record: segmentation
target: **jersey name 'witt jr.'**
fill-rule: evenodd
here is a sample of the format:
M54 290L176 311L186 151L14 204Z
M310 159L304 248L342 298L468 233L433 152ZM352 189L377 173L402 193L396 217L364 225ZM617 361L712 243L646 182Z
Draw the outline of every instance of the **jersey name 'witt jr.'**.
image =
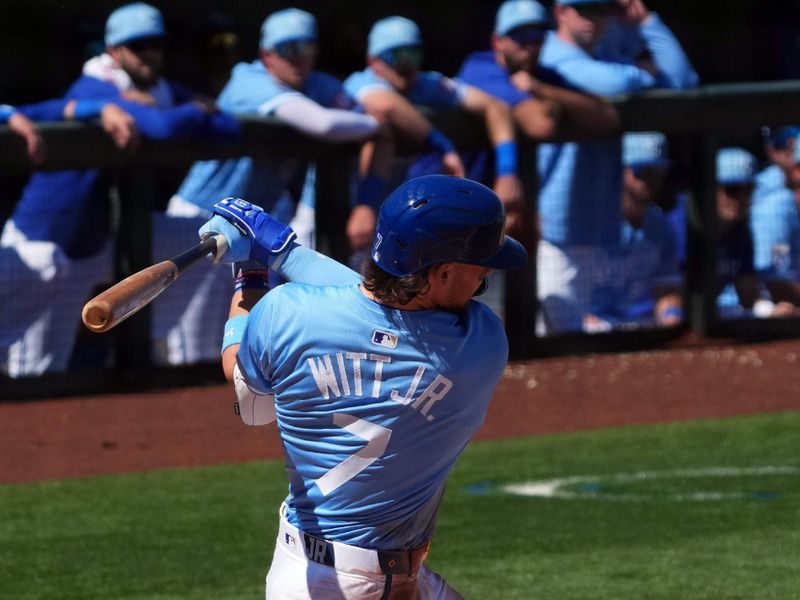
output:
M390 356L360 352L339 352L332 356L328 354L307 359L312 374L323 398L329 400L331 392L336 397L347 396L364 397L364 382L372 398L380 398L384 364L393 362ZM431 422L435 417L428 413L434 404L446 396L453 386L452 381L441 375L437 375L433 380L415 399L415 395L426 370L424 366L418 365L408 388L404 393L395 389L390 390L390 399L418 411ZM373 377L371 383L362 381L362 361L373 363ZM410 377L414 365L408 365Z

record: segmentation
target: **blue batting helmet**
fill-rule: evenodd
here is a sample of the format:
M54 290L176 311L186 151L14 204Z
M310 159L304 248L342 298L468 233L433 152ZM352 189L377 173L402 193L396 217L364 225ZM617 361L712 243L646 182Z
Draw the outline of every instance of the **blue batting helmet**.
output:
M429 175L416 178L402 184L388 196L380 208L376 230L376 236L371 255L378 267L395 276L410 274L430 265L443 262L458 262L505 270L523 267L527 261L527 252L520 243L504 233L505 212L502 203L492 190L471 180L442 175Z

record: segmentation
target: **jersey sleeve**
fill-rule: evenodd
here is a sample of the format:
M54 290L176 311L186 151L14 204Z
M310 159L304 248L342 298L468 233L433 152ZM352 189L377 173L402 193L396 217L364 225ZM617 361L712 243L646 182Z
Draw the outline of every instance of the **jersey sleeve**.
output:
M54 99L32 104L23 105L16 107L16 110L32 121L64 121L63 111L69 101L65 99Z
M114 100L119 98L119 90L112 83L106 82L94 77L84 75L74 82L65 95L65 99L103 99Z
M784 189L764 196L753 204L750 215L750 221L754 245L754 266L759 275L780 278L793 278L795 266L793 256L797 240L797 212L791 192Z
M344 265L320 253L295 243L293 243L289 251L280 254L269 267L289 281L318 286L332 285L343 286L361 283L361 276Z
M375 91L386 91L395 92L391 85L383 79L376 76L369 70L354 73L344 82L344 89L350 96L360 102L362 102L364 97Z
M272 328L274 305L281 295L281 285L266 295L254 306L249 315L241 343L237 355L237 363L248 387L253 391L260 394L268 394L272 393L271 375L273 370L273 366L270 361L270 336Z
M239 135L241 128L239 121L230 115L219 112L207 113L191 101L174 107L163 108L147 106L126 100L117 99L113 102L133 117L139 130L144 137L155 140L159 140L194 137L219 141L234 139Z
M689 88L697 86L699 82L699 78L677 39L655 13L651 13L646 23L641 26L640 30L645 43L659 72L659 85L670 88L679 89Z
M457 76L457 79L476 87L513 107L531 97L514 86L508 73L487 57L476 57L467 58Z
M345 88L341 81L331 75L320 72L314 72L309 78L305 91L307 96L321 105L327 108L336 108L346 110L352 110L357 108L358 104Z
M418 75L417 82L410 96L413 104L454 106L463 104L469 85L463 81L451 79L437 72L425 72Z
M632 65L595 60L587 57L567 60L554 67L557 73L574 89L606 96L637 92L657 86L657 79L647 71Z

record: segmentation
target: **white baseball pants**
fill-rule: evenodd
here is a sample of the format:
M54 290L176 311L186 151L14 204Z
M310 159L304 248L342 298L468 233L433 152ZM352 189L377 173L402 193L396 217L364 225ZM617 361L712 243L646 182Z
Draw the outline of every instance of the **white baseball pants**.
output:
M390 580L379 570L377 553L371 550L335 543L336 566L332 567L309 560L306 555L301 533L281 517L279 532L272 563L266 581L266 600L381 600L385 599L398 600L463 600L462 596L447 584L445 580L423 564L415 576L393 575Z

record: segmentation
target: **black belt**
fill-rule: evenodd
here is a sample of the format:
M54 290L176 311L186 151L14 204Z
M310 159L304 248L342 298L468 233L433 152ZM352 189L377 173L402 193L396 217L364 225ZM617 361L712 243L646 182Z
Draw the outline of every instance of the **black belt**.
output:
M381 571L384 575L415 575L424 561L431 543L428 543L418 549L397 551L375 550ZM301 531L304 543L304 548L308 559L314 562L335 568L335 549L332 543Z

